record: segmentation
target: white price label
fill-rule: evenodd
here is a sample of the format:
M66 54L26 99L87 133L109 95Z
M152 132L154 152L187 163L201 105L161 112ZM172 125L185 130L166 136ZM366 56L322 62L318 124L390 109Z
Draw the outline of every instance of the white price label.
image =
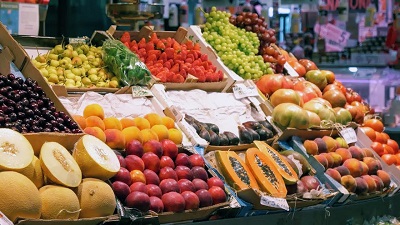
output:
M289 206L286 200L286 199L281 198L277 198L269 196L261 196L260 204L266 206L274 208L279 208L283 209L287 211L289 211Z
M340 131L340 133L341 135L348 144L357 142L357 136L355 130L352 128L346 128Z
M299 75L287 61L284 65L284 67L287 71L290 76L293 77L299 77Z
M258 90L257 90L256 86L247 86L243 84L235 84L233 88L233 92L236 99L241 99L246 97L259 96Z
M182 113L174 106L171 106L170 109L171 112L175 118L175 121L181 121L184 117Z
M153 95L151 91L146 87L136 86L132 86L132 96L133 98L142 97L153 97Z
M13 224L0 210L0 225L13 225Z

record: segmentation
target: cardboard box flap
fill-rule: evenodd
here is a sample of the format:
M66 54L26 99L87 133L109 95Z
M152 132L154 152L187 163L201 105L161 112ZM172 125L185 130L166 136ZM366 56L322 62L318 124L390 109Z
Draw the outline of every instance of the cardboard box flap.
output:
M70 224L79 225L95 225L102 224L109 217L97 217L93 218L89 218L73 220L54 219L52 220L33 219L29 219L21 220L17 222L17 225L72 225Z
M9 33L5 27L1 22L0 25L0 44L4 47L2 48L8 47L12 53L13 57L13 61L17 68L21 70L29 57L28 56L24 49L21 47L19 43L17 43Z

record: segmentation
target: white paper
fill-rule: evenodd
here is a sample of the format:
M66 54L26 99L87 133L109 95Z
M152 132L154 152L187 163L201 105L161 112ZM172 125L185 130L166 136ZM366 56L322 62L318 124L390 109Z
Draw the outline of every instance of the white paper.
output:
M19 7L19 23L18 28L19 26L19 32L17 32L21 35L38 35L39 33L39 5L37 4L20 4Z
M287 211L290 209L288 204L286 200L287 199L281 198L277 198L269 196L264 196L266 195L262 196L261 197L260 204L266 206L268 206L274 208L279 208L283 209Z
M341 129L340 133L342 137L343 137L347 144L349 144L357 142L357 137L356 133L353 128L346 128L342 130Z
M255 96L259 96L258 91L256 86L247 86L243 84L235 84L233 88L233 92L236 99L241 99L243 98Z
M0 210L0 225L13 225L13 224Z

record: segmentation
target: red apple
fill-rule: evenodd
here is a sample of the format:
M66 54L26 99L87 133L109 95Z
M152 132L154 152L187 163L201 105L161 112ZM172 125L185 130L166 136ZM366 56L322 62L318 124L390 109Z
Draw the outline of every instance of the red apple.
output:
M157 213L162 213L164 209L164 205L162 201L159 197L154 196L150 196L150 210L151 210Z
M203 157L199 154L194 154L189 156L189 160L192 167L198 166L200 167L204 167L205 165L205 163Z
M209 188L208 184L203 180L201 179L196 178L192 180L192 182L194 185L196 190L204 189L208 190Z
M190 180L185 179L181 179L178 181L178 185L180 189L181 193L185 191L190 191L195 192L196 190L195 186L194 185Z
M147 152L143 154L142 159L144 163L145 168L148 169L149 169L157 173L159 172L160 168L160 160L158 156L152 152Z
M129 171L136 170L144 171L145 167L144 161L139 157L135 155L129 155L125 157L126 167Z
M161 181L165 179L169 179L167 178L173 179L177 181L178 181L178 177L175 171L170 167L164 167L163 169L162 167L159 173L159 177Z
M143 144L144 153L151 152L155 154L160 158L162 156L163 152L162 146L160 142L156 140L150 140Z
M209 190L203 189L197 190L195 194L199 197L200 203L200 207L204 207L211 206L213 204L213 200L211 194L207 191Z
M181 194L185 200L185 209L188 210L195 210L199 208L200 202L199 198L194 192L190 191L185 191L181 193Z
M125 201L125 205L128 207L137 209L143 212L147 212L149 210L150 206L150 199L148 195L142 192L134 191L135 192L131 192L126 198Z
M175 159L177 157L178 153L178 148L176 144L171 140L167 139L163 139L161 142L163 153L164 156L168 156L173 159Z
M160 168L167 167L175 168L175 165L172 159L170 158L172 157L166 156L162 156L160 160Z
M122 167L120 167L120 169L117 173L112 179L114 181L120 181L126 183L128 185L132 184L131 183L131 177L130 173L126 168Z
M193 174L193 178L198 178L203 180L206 181L208 180L208 176L207 171L203 168L205 167L196 166L191 169Z
M173 179L165 179L161 181L159 186L163 194L170 192L176 192L180 193L180 191L179 186L177 181Z
M217 186L213 186L208 190L211 195L213 200L213 204L217 204L221 203L226 202L226 195L225 191L221 188Z
M188 167L184 166L177 166L175 169L175 171L178 177L178 179L185 179L192 180L193 178L193 174L192 170Z
M125 159L122 155L118 155L117 153L117 157L120 163L120 166L126 168L126 164Z
M220 178L216 177L212 177L208 179L207 182L207 183L209 187L210 188L214 186L217 186L223 189L224 189L224 184L222 180Z
M146 186L147 192L149 196L155 196L161 198L162 194L162 192L159 186L154 184L147 184Z
M142 145L140 141L134 139L126 143L125 150L126 155L135 155L141 157L143 156L144 150Z
M130 190L129 186L125 183L120 181L116 181L112 183L112 188L115 194L115 195L119 200L124 201L125 201L126 197L130 194Z
M142 192L148 194L147 191L146 184L145 184L141 182L136 182L132 184L131 183L130 188L129 186L131 192L137 191Z
M191 165L189 160L189 156L185 153L179 153L176 158L175 161L175 166L180 166L178 165L186 166L190 168L191 168Z
M183 212L185 209L185 200L182 195L176 192L170 192L163 194L162 198L161 198L164 205L164 211L169 212Z
M159 185L160 181L160 179L157 174L153 171L149 169L145 169L143 173L146 179L146 184L152 184Z

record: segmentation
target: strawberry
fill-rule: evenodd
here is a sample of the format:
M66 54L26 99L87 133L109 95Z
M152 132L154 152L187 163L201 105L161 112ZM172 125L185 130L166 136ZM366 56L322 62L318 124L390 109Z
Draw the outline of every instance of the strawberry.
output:
M124 32L120 39L120 40L122 43L129 42L130 42L130 37L131 39L129 32Z

